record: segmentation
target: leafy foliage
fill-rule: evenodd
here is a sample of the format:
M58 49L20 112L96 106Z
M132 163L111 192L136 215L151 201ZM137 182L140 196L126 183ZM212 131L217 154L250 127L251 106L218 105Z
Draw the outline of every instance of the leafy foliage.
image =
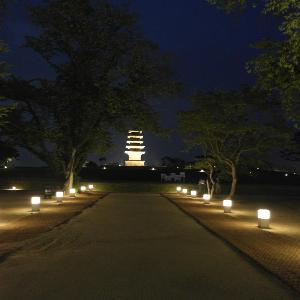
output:
M0 128L3 127L6 122L6 119L8 114L10 110L9 108L1 105L0 108ZM8 75L8 66L7 62L3 61L0 61L0 78L2 78ZM0 0L0 22L2 21L1 18L2 17L5 10L6 5L6 1L2 0ZM8 50L7 46L4 42L0 40L0 55L4 53ZM0 93L0 97L2 96Z
M6 97L14 100L17 104L17 109L11 122L10 133L20 146L25 147L57 171L63 173L68 180L71 173L80 169L88 153L101 153L110 146L111 129L126 130L129 126L157 130L156 116L151 107L149 99L170 94L178 88L172 81L167 57L161 53L157 46L142 36L136 28L136 16L128 12L125 8L112 5L107 1L74 0L70 1L54 0L31 8L31 20L41 29L41 33L37 36L27 38L27 45L43 57L55 73L55 78L51 80L46 78L29 81L13 78L3 82L1 87Z
M198 146L203 149L206 157L209 157L223 165L234 181L237 179L237 168L241 161L251 155L259 155L269 150L280 146L283 141L285 141L288 136L280 123L273 123L275 114L278 122L280 115L276 106L274 109L274 115L270 116L270 108L266 109L263 96L256 91L246 88L240 91L222 91L204 92L200 91L194 95L192 100L193 108L189 111L181 112L179 115L180 126L186 143L190 146ZM232 190L231 197L236 191Z
M247 65L248 72L256 74L258 81L258 85L263 89L268 91L274 95L278 96L281 100L286 113L289 119L293 121L296 127L299 127L300 117L300 24L300 0L266 0L262 1L242 0L209 0L209 2L229 12L239 9L244 9L248 7L255 6L262 7L262 13L269 14L276 16L281 21L278 29L282 36L281 40L267 40L261 41L253 45L255 47L261 50L261 54Z
M18 157L19 155L18 151L11 145L6 142L0 141L0 166L2 167L7 164L8 160L10 159L14 159Z
M177 157L173 157L165 156L161 158L162 166L164 166L170 168L184 168L186 164L186 162L182 159Z
M210 3L217 6L218 7L225 10L226 12L230 12L238 10L243 10L249 7L256 7L256 6L259 1L260 0L206 0Z

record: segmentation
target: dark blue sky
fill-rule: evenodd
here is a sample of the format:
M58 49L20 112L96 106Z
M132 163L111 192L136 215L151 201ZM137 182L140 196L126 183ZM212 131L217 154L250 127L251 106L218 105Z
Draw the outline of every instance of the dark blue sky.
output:
M156 42L164 50L173 54L173 67L175 75L185 86L187 96L177 101L163 101L156 106L161 114L163 126L172 129L177 128L174 119L174 115L177 111L188 107L188 95L197 89L238 88L241 84L254 82L252 77L245 72L245 62L255 56L256 50L249 48L250 44L264 37L270 37L276 34L275 27L273 21L253 10L241 15L227 15L209 4L204 0L134 0L131 9L138 13L140 19L139 23L140 29L146 36ZM33 35L38 31L29 23L26 13L25 4L35 4L42 1L36 0L17 1L10 8L1 36L9 45L10 51L5 57L12 66L11 71L25 78L49 75L48 67L42 60L30 50L22 47L25 35ZM145 133L146 153L145 157L147 162L157 164L164 155L180 157L191 160L196 152L184 152L184 147L176 133L172 134L169 139L161 139ZM125 144L125 137L116 135L114 139L117 146L106 155L108 161L122 162L125 158L124 152ZM33 156L23 152L20 163L28 165L33 163Z

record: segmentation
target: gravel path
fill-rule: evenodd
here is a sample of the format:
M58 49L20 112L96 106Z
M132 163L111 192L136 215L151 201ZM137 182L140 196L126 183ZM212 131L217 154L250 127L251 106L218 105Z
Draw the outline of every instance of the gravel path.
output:
M184 300L201 299L285 299L297 299L296 295L270 275L251 264L221 241L196 223L164 198L154 194L110 194L67 224L33 240L23 249L0 265L0 299L10 300L25 299L53 299L57 300L80 299L89 300L122 299L153 299L157 300L180 299Z

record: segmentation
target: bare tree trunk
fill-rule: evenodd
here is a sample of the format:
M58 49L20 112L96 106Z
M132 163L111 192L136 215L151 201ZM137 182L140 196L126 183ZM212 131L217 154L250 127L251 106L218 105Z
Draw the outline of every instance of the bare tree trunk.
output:
M68 195L71 188L73 188L74 181L74 177L75 161L76 151L74 148L72 152L71 158L68 165L65 173L66 179L64 186L64 191L66 195Z
M229 199L233 199L235 195L236 191L237 183L237 177L236 166L233 164L232 163L231 169L231 173L232 179L230 192L228 196Z
M213 169L211 169L210 172L209 176L211 184L211 188L210 193L211 198L213 198L214 193L215 189L215 182L213 176Z
M206 179L207 193L210 194L211 193L211 189L209 179Z

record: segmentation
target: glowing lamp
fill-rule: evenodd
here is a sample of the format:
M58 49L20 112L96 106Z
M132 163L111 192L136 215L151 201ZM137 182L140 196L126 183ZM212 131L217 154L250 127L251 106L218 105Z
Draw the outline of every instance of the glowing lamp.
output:
M75 188L71 188L69 191L69 194L74 197L75 197L76 193L76 189Z
M178 193L182 191L182 187L178 186L177 186L176 190Z
M89 186L88 184L88 189L91 190L93 190L94 186L95 185L91 184Z
M206 204L208 204L211 198L210 194L203 194L203 199Z
M224 202L223 203L224 213L229 213L231 212L232 204L232 200L226 199L222 201Z
M192 198L193 197L197 197L197 191L196 190L192 190L191 193Z
M13 190L15 190L18 189L14 186L13 185L11 189Z
M62 191L58 191L57 190L56 195L57 202L62 202L62 198L64 197L64 192Z
M182 188L182 193L186 195L187 195L188 191L188 189L184 188L183 190Z
M32 212L36 212L40 211L40 204L41 200L39 196L34 196L30 198L32 199L31 200Z
M81 192L85 192L86 190L86 186L81 186L80 189Z
M269 228L269 222L271 215L270 210L266 209L260 209L257 211L258 223L258 227L263 228Z

